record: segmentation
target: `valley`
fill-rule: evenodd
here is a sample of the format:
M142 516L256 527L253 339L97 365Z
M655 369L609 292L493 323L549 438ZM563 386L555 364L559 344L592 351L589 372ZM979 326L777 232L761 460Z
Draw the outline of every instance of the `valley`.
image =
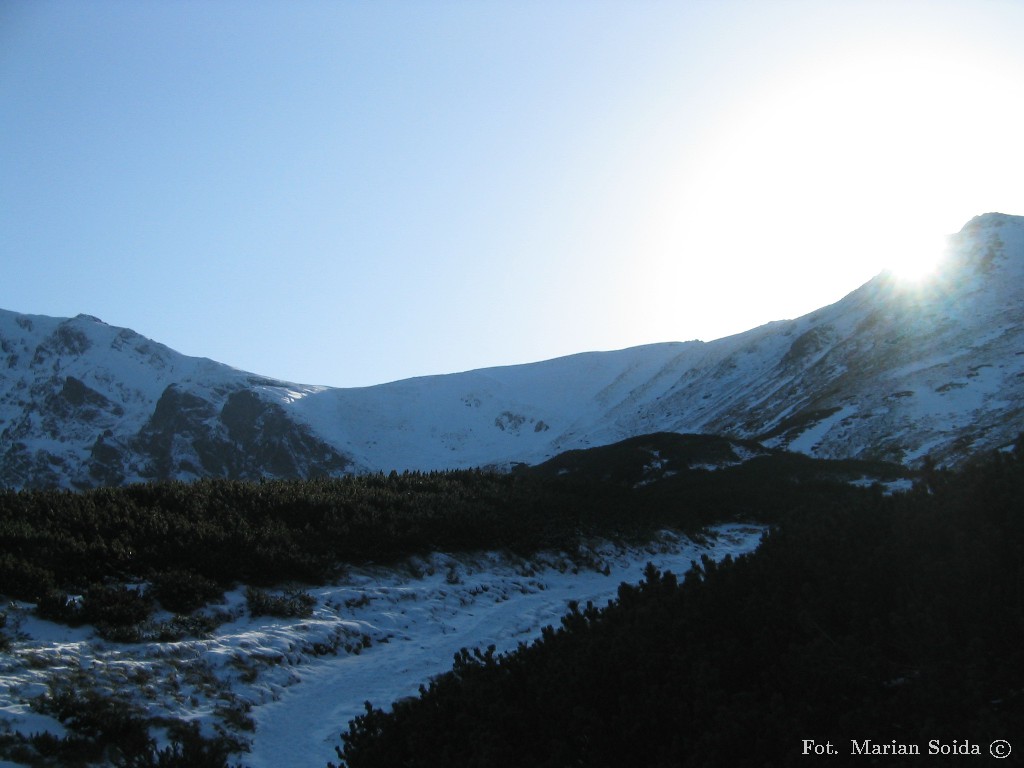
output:
M1012 548L1019 537L1020 464L1024 410L1024 217L985 213L951 237L945 263L930 283L910 284L884 273L829 307L719 340L664 343L350 389L279 381L187 355L86 314L67 319L0 312L0 592L7 600L0 627L0 765L213 766L326 765L346 728L344 760L349 768L396 765L430 742L420 765L444 765L448 749L463 750L467 765L501 765L509 746L550 722L549 754L589 755L595 764L628 764L631 747L593 724L620 718L620 733L644 732L645 756L720 755L711 739L734 745L730 722L771 711L760 738L781 756L774 733L800 733L815 717L771 694L825 675L846 696L949 724L964 721L975 736L1012 719L1019 705L1018 654L1007 642L1021 621ZM670 731L660 710L633 720L646 701L628 682L659 671L643 665L651 653L682 684L649 700L684 709L709 743L660 739ZM510 714L499 706L510 669L521 676L517 694L568 702L535 721L527 706ZM970 666L939 696L944 669L984 657L1005 659L1009 683L983 665ZM432 706L452 718L452 742L433 743ZM1007 599L1006 627L979 627L979 613ZM492 730L474 731L460 707L475 697ZM586 669L556 684L567 647ZM662 644L696 653L696 678ZM959 597L948 609L920 585L934 583ZM864 728L881 726L866 707L849 715ZM763 645L743 645L744 620L758 629ZM839 713L827 692L818 692L819 711ZM617 690L629 706L602 695Z

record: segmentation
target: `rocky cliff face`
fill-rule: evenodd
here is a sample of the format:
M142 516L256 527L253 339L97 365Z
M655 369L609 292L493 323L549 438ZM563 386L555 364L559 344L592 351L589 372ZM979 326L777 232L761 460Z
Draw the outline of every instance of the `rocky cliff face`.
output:
M207 360L186 357L124 329L116 329L84 314L68 320L0 313L0 344L6 359L0 362L0 483L15 487L85 487L157 479L191 479L207 476L254 478L264 476L297 477L346 471L350 460L314 435L308 426L292 421L279 403L259 398L259 387L279 385Z
M434 469L538 463L567 450L608 444L637 435L659 432L720 434L823 457L878 458L913 463L929 455L941 463L955 463L974 451L1006 447L1024 428L1024 218L989 213L971 220L951 241L946 266L931 282L911 286L882 274L835 304L798 319L776 322L718 341L657 344L613 352L581 354L540 363L421 378L360 389L332 389L273 381L207 360L184 356L126 329L113 328L90 316L62 319L0 312L0 484L17 487L80 487L167 478L297 476L396 469Z

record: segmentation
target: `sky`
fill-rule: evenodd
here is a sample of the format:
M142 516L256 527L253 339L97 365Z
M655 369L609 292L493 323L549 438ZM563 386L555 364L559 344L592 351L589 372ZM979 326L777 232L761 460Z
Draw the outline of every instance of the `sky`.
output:
M665 341L710 340L830 305L881 271L929 260L972 216L990 211L1024 215L1024 3L1004 1L638 0L224 1L0 0L0 309L64 317L85 313L137 331L179 351L288 381L348 387Z

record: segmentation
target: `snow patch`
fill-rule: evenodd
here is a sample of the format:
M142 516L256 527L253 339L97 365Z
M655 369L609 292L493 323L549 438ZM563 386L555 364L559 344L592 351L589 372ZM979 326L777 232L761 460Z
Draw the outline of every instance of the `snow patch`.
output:
M787 448L792 451L813 455L820 441L841 421L857 412L857 406L848 405L843 407L834 413L818 422L806 430L788 444Z

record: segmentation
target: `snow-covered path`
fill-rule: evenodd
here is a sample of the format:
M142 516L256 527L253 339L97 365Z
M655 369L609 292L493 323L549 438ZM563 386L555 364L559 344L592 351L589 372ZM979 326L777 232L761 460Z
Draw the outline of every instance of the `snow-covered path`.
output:
M718 536L705 546L673 537L643 549L623 550L605 546L596 553L609 574L587 568L574 573L571 564L556 557L516 564L494 558L454 560L441 555L424 564L431 572L418 579L401 579L391 575L379 581L364 573L349 579L343 590L371 598L361 617L368 631L390 637L387 643L375 643L357 655L320 658L295 670L300 681L282 692L279 699L254 710L256 729L251 752L243 760L253 768L275 768L285 765L323 766L335 757L334 747L350 719L363 712L366 699L379 706L416 694L421 683L450 668L454 654L462 648L496 646L500 652L538 637L543 626L557 624L571 601L601 605L615 596L620 582L638 582L647 563L681 574L704 552L717 559L755 549L763 529L736 525L717 528Z
M225 733L250 746L231 760L251 768L322 767L336 758L334 748L351 719L363 712L365 700L381 707L416 693L421 684L451 668L453 656L461 649L495 647L502 652L533 640L544 626L558 624L571 601L604 605L624 582L637 583L647 563L682 575L704 553L716 559L752 551L760 541L762 526L722 525L700 543L667 532L651 544L629 548L593 543L576 562L561 553L544 553L525 560L499 553L415 558L398 567L353 567L335 584L305 589L317 600L310 617L288 619L248 615L244 586L231 591L217 609L224 621L208 637L169 642L122 644L100 640L90 627L68 628L37 618L28 604L9 605L7 633L15 639L8 652L0 656L0 731L66 733L61 723L39 710L38 701L64 686L122 700L141 716L200 722L206 734ZM0 768L13 764L0 759Z

